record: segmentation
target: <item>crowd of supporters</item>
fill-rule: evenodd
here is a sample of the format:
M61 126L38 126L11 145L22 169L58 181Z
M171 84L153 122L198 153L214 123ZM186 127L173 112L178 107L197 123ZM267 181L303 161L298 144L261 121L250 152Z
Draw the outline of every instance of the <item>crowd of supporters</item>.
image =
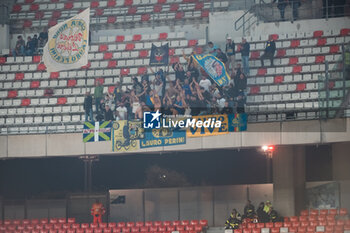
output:
M283 217L278 214L276 210L275 211L270 201L262 202L259 205L257 210L255 210L255 208L253 204L252 204L250 200L248 200L244 208L244 212L243 216L235 209L233 209L229 217L226 221L225 224L225 228L228 229L238 229L240 225L240 224L253 222L255 223L260 222L264 223L269 222L281 222L283 221Z
M228 85L221 87L216 84L198 65L191 56L182 55L188 62L185 66L177 62L163 69L160 68L155 71L150 67L151 74L148 74L147 69L141 77L132 77L132 88L122 88L122 76L120 82L116 83L112 93L103 93L103 85L96 79L94 92L93 96L87 91L84 103L85 115L85 121L104 120L143 119L143 112L154 111L158 110L166 115L190 115L194 116L199 115L242 113L243 113L246 100L247 77L249 74L249 43L244 40L237 50L248 57L241 67L241 63L235 63L235 45L231 38L227 38L227 43L225 53L211 42L208 43L208 53L214 55L226 65L226 70L231 75L231 80ZM175 79L171 79L169 73L170 68L175 74ZM92 109L94 99L95 105L95 117Z
M12 54L14 57L19 56L31 56L39 54L41 54L40 48L44 47L48 39L48 33L44 31L39 34L39 38L36 33L33 37L29 36L28 35L27 40L26 42L20 34L17 38L15 48L12 49Z

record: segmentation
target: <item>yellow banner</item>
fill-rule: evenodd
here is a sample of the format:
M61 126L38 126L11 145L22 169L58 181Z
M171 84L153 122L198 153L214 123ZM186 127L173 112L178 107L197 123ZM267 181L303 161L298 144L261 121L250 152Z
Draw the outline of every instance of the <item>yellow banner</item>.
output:
M112 151L117 152L133 151L139 149L139 145L138 140L131 140L132 136L130 134L128 122L127 120L121 120L113 123L113 127L112 146Z
M209 120L210 122L221 121L221 127L216 128L212 125L214 124L209 124L209 127L204 126L200 127L189 127L187 130L187 137L193 137L212 136L219 135L228 133L228 116L226 115L206 115L202 116L194 116L191 118L196 119L196 121L200 120L204 122Z

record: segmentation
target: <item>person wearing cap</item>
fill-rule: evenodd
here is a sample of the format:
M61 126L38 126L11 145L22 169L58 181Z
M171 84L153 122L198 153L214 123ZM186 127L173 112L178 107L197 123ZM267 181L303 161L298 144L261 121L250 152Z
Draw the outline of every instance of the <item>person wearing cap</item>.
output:
M241 43L240 49L242 60L244 74L247 76L249 76L250 71L249 64L250 46L250 45L244 37L242 40L242 45Z
M228 59L228 62L226 64L226 69L228 70L230 67L230 63L231 65L231 69L233 70L235 66L235 44L231 37L227 37L226 43L226 47L225 51Z

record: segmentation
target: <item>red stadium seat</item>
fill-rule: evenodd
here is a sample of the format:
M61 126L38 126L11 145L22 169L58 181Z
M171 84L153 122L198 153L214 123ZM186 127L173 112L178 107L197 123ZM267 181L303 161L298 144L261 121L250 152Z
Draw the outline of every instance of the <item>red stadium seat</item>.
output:
M200 225L205 227L208 226L208 220L204 219L202 220L200 220L199 223Z
M159 40L166 40L168 36L168 33L160 33L159 36Z
M204 3L202 2L197 2L195 6L195 10L202 10L204 6Z
M177 225L176 228L177 231L184 231L185 230L185 226L181 225Z
M274 225L274 227L279 228L283 227L283 223L281 222L275 222Z
M169 56L173 56L175 53L175 49L169 49ZM197 54L198 54L198 53L197 52Z
M108 53L104 53L104 55L103 59L106 60L111 60L109 59L113 58L113 53L107 52Z
M115 68L117 65L117 61L115 60L111 60L109 61L108 62L108 66L106 67L111 68Z
M12 12L16 13L20 12L22 8L20 4L14 4L12 10Z
M185 230L188 231L194 231L194 226L192 225L187 225L186 227L185 225ZM161 230L160 229L160 231L161 231Z
M170 226L171 225L171 221L163 221L163 226ZM139 74L140 70L140 68L143 68L143 71L142 69L143 73L141 73L142 75L146 69L147 71L146 67L139 67L139 71L139 73L138 71L139 75L140 73Z
M92 8L96 8L99 7L99 2L97 1L92 1L90 4L91 9Z
M0 64L5 64L6 62L6 57L0 57Z
M35 19L42 19L44 16L44 12L40 11L37 11L35 14Z
M337 209L329 209L329 215L336 215L338 213Z
M282 83L284 79L284 76L275 76L274 79L274 83L277 84Z
M40 85L40 81L31 81L30 86L30 88L38 88Z
M326 218L327 221L331 221L335 219L335 215L331 214L329 215L327 215Z
M102 16L104 13L104 9L96 9L95 12L95 16Z
M274 233L279 233L280 232L280 228L275 227L270 229L271 231L269 232Z
M292 226L292 223L290 222L283 222L283 227L288 227L288 228Z
M307 232L315 232L316 229L315 226L308 226L307 228Z
M289 60L289 65L294 65L298 63L298 57L290 57Z
M27 4L30 4L34 2L34 0L25 0L26 5Z
M140 41L142 37L140 34L135 34L137 35L133 35L133 41Z
M272 34L269 36L273 38L272 39L276 41L277 39L278 41L279 35L277 34Z
M167 228L167 232L168 231L170 232L175 231L175 226L168 226Z
M257 223L256 226L256 228L264 228L265 227L265 223Z
M99 84L104 84L104 78L96 78L95 81L101 83ZM122 222L120 226L117 227L125 227L126 226L124 222L124 226Z
M274 223L270 222L266 222L268 223L265 223L265 227L268 228L273 228L274 227Z
M32 25L32 21L30 20L25 20L23 24L23 27L26 28L30 28Z
M242 229L236 229L235 228L234 233L242 233L243 232Z
M174 3L170 5L170 10L171 12L175 12L178 11L179 7L180 6L176 3Z
M300 73L302 70L302 66L294 66L293 69L292 73Z
M107 21L107 23L112 24L114 24L116 21L116 17L114 16L108 16Z
M116 36L116 42L123 42L125 38L125 36L121 35L120 36Z
M336 221L334 220L328 220L327 223L329 226L335 226L336 225Z
M306 84L304 83L300 83L298 84L297 85L296 91L297 90L298 91L302 91L306 89Z
M99 45L99 52L102 52L107 51L108 47L106 44L101 44L103 45Z
M308 221L308 216L300 216L299 219L299 221L304 221L304 222Z
M258 71L257 75L262 76L266 75L267 71L267 69L265 68L259 68Z
M339 220L341 219L337 220L336 221L336 225L341 226L345 225L345 221L343 220Z
M72 87L76 86L77 82L77 80L75 79L70 79L72 80L68 80L67 85L68 87Z
M52 18L57 19L61 17L61 11L53 11L52 14Z
M16 81L21 80L25 79L24 78L24 73L16 73L15 75L15 79Z
M194 231L197 232L201 232L203 230L203 226L199 225L194 225Z
M339 214L343 216L348 214L348 212L346 208L342 208L339 210Z
M91 62L88 62L88 64L84 66L80 67L83 69L89 69L91 66Z
M127 227L123 227L122 230L123 233L126 233L131 232L131 228Z
M39 4L31 4L30 9L30 11L37 11L39 8Z
M249 228L255 228L255 223L248 223L247 226Z
M72 9L73 7L73 2L66 2L64 6L64 9Z
M203 10L201 13L201 17L209 17L209 10Z
M109 222L108 225L109 228L113 228L116 227L116 223L114 222Z
M153 226L153 222L151 221L146 221L145 223L145 227L146 226L148 227Z
M113 226L112 231L114 233L118 233L122 232L122 228L114 227Z
M141 21L149 21L150 19L150 14L143 14L141 17Z
M148 232L149 228L150 227L145 226L141 226L140 228L140 232Z
M261 229L259 228L252 228L252 233L261 233Z
M165 4L167 1L168 0L158 0L158 4Z
M319 222L317 221L311 221L310 219L309 224L310 226L314 226L315 227L319 225Z
M48 25L50 27L55 26L57 24L57 20L53 19L51 20L49 20Z
M115 7L116 3L116 0L109 0L107 3L107 7Z
M321 215L327 215L328 213L328 209L321 209L319 213ZM316 59L317 61L317 58Z
M145 67L139 67L138 70L137 74L140 75L144 74L145 72L146 70L147 72L147 68ZM171 224L165 225L165 221L164 224L165 226L169 226ZM167 223L170 221L166 221Z
M86 229L89 228L89 224L87 223L82 223L81 226L82 229Z
M71 224L71 228L73 229L77 229L80 228L80 224L76 223L72 223L74 224Z
M350 229L350 224L346 224L348 225L344 225L344 230L349 231Z
M253 59L258 59L260 56L260 52L258 51L252 51L251 54L250 58Z
M243 233L251 233L251 229L244 228L243 231Z
M288 230L290 233L296 233L298 229L296 228L298 227L289 227Z
M57 99L57 104L59 105L63 105L67 103L67 98L65 97L61 97Z
M139 232L139 227L137 227L133 226L132 228L131 226L131 232Z
M314 38L318 38L322 36L323 36L323 31L321 30L317 30L319 31L315 31L314 30L313 35Z
M131 14L136 14L137 12L137 7L130 7L128 10L128 14L133 15Z
M180 11L178 11L177 13L176 11L175 19L179 19L178 20L183 18L184 16L184 12Z
M94 233L103 233L103 229L97 228L98 229L94 229L93 232Z
M160 225L159 227L158 225L158 231L161 232L165 232L167 227L165 226Z
M33 63L39 63L41 60L41 56L33 56L33 60L32 58Z
M286 54L286 50L284 49L278 49L277 52L276 57L281 58L279 57L284 57Z
M162 5L158 4L155 4L154 7L153 12L156 13L160 13L162 10Z
M300 41L298 40L292 40L291 43L290 47L293 48L299 47L300 43Z
M126 46L125 50L131 51L129 50L134 50L135 46L135 44L126 44Z
M304 227L298 227L298 232L306 232L306 229L308 228Z
M126 227L133 227L135 225L134 222L127 222L126 225Z
M179 57L175 56L177 57L171 57L170 62L171 64L179 62Z
M189 39L188 44L189 47L197 45L198 41L199 40L190 40Z
M256 94L260 92L260 87L258 86L252 86L250 89L250 94Z
M345 29L341 29L340 32L340 36L346 36L350 34L350 29L348 28L343 28Z
M43 64L38 64L37 69L39 71L45 71L46 69L46 68L45 64L41 63Z
M150 226L149 229L150 232L157 232L158 230L158 226Z
M319 38L317 42L317 46L324 46L326 44L327 40L326 38Z
M322 56L316 56L315 62L318 63L324 63L325 61L325 56L324 56L320 55Z
M125 6L129 6L133 5L133 0L125 0L124 3Z

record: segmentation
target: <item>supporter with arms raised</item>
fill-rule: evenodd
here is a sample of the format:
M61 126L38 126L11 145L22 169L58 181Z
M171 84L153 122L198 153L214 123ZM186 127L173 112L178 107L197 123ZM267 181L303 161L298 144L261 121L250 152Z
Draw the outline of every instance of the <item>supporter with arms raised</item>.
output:
M212 43L214 42L208 42L207 46L208 44L208 53L214 56L218 55L217 54L217 46Z
M269 59L270 61L271 66L274 66L273 61L276 49L276 45L274 40L272 35L271 37L270 35L269 39L266 44L264 53L261 57L261 63L264 68L264 59Z

